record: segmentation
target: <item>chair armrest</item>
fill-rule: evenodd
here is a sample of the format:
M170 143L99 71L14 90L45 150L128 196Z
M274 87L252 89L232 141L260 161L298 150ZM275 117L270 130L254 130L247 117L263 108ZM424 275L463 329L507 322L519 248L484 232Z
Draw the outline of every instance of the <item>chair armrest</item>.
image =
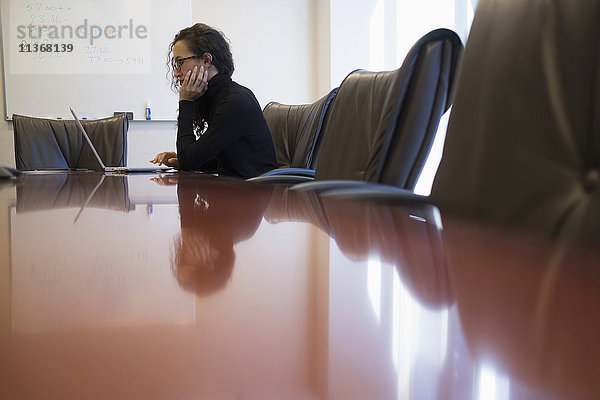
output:
M4 166L0 166L0 178L8 178L17 176L21 174L23 172L20 170L15 168Z
M416 194L408 190L393 187L392 189L382 188L360 188L345 188L328 190L320 194L322 196L349 199L389 200L397 202L418 203L433 205L428 197Z
M315 170L311 169L297 168L279 168L267 172L259 176L287 175L305 176L309 177L314 178L315 174Z
M418 195L408 190L399 188L394 186L350 180L325 180L312 182L302 183L292 186L290 189L297 191L318 191L320 196L340 198L357 199L372 199L404 201L409 202L429 203L429 197Z
M379 185L367 183L367 182L355 180L321 180L312 182L297 184L299 185L295 185L290 189L298 191L320 191L318 192L333 190L344 189L348 189L371 186L379 186Z
M247 181L254 182L264 183L283 184L292 185L307 182L312 182L313 178L309 176L297 175L285 175L274 175L260 176L247 179Z

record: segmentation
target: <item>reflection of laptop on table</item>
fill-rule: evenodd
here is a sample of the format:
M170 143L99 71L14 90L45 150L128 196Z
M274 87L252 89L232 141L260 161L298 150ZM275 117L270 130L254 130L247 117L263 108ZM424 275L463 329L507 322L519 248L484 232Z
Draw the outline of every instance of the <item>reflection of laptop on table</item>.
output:
M118 166L114 167L108 167L104 164L95 147L89 137L89 136L80 121L78 117L72 108L70 108L71 113L76 121L77 125L83 136L89 145L95 157L99 163L103 171L108 172L157 172L169 170L173 169L169 167L152 166L142 167L122 167Z

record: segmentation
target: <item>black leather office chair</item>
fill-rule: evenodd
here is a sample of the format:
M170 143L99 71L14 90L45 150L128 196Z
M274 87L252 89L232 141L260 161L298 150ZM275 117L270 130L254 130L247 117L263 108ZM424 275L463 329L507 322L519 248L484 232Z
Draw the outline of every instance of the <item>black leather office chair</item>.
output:
M90 148L77 128L75 121L67 120L57 120L25 116L14 114L13 119L16 167L21 170L27 170L57 168L65 169L70 168L99 169L100 167ZM82 123L89 135L105 165L118 166L126 166L127 146L127 134L129 123L125 114L102 119L82 121Z
M463 47L459 37L452 31L445 29L437 29L424 36L412 47L400 68L394 71L374 72L360 70L350 73L341 84L326 116L321 134L322 139L315 151L316 166L315 180L325 181L307 185L312 189L346 185L353 181L383 183L409 189L413 188L429 153L441 117L451 104L454 85L454 77ZM291 183L302 181L289 178ZM345 180L336 183L332 180Z
M530 228L561 236L586 238L600 243L600 114L598 110L600 94L600 48L596 39L600 22L600 2L593 0L581 0L573 2L522 2L514 0L506 2L482 1L478 8L468 43L444 149L443 157L432 190L431 199L446 213L464 215L505 225Z
M326 113L331 102L337 92L337 87L314 103L299 105L288 105L275 102L271 102L264 108L263 112L272 136L278 164L280 170L272 171L262 174L266 176L281 173L290 173L289 168L314 169L313 154L320 135Z
M573 399L599 397L600 389L597 380L586 373L598 365L597 333L598 277L600 238L600 87L599 48L600 3L596 0L555 1L480 0L467 44L442 158L430 197L441 209L444 226L444 247L452 262L451 273L456 291L457 309L470 352L475 358L494 359L511 381L520 382L539 397Z

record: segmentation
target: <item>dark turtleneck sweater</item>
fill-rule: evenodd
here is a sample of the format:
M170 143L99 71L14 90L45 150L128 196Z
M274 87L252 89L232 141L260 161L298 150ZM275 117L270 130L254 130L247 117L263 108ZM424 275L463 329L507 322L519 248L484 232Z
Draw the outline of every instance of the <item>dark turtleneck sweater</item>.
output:
M194 102L183 100L179 102L179 108L177 142L177 153L180 170L208 171L213 172L216 164L216 170L219 174L243 178L253 177L278 167L271 136L259 104L251 90L238 84L225 74L218 74L209 79L207 92ZM196 103L205 116L208 128L197 140L193 130L193 118Z

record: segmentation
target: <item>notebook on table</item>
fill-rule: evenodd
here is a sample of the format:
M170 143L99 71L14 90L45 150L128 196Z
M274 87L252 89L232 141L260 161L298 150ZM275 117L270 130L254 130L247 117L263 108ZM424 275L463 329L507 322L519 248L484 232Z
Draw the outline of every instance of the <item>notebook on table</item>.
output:
M99 155L88 134L83 126L74 110L70 106L70 111L74 118L78 127L78 128L89 145L94 155L101 167L104 172L159 172L163 171L172 170L171 167L152 165L154 166L138 167L107 166L106 166Z

